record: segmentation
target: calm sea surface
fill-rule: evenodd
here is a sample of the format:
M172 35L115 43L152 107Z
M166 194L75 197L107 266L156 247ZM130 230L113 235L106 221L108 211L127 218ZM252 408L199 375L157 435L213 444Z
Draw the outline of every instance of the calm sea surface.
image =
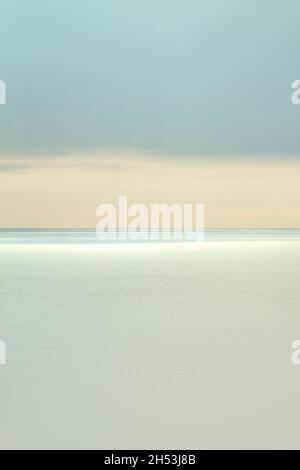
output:
M0 448L98 448L111 449L148 448L300 448L299 432L300 418L300 367L291 363L291 342L300 338L300 232L296 230L252 231L208 231L205 243L95 243L93 231L0 231L0 340L6 341L7 365L0 365Z

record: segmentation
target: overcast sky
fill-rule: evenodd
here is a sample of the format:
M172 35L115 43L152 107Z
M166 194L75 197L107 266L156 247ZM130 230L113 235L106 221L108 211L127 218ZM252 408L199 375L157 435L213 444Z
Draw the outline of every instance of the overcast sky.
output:
M106 148L137 149L155 153L167 153L173 156L230 155L269 154L300 155L300 108L291 104L291 81L300 78L300 0L48 0L2 0L0 6L0 78L7 83L8 105L0 108L0 153L15 152L25 154Z
M127 194L132 202L196 202L205 204L207 227L298 227L300 223L300 107L291 103L291 82L300 78L300 0L0 0L0 78L7 84L7 105L0 105L0 227L92 227L96 226L95 209L100 202L115 202L119 194Z

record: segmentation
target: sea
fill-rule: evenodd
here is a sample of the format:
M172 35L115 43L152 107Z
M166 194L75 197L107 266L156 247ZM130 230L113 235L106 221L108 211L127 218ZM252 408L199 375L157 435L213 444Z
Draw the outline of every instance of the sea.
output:
M279 449L300 448L300 365L295 360L295 341L300 339L300 230L232 230L206 230L204 241L142 241L98 240L93 230L7 230L0 230L0 340L6 351L5 361L0 362L0 449Z

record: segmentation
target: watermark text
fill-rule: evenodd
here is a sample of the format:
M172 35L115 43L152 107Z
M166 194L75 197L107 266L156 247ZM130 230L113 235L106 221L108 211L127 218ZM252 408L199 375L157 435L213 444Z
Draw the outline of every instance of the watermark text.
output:
M292 342L291 347L293 351L291 355L291 360L292 364L296 365L300 365L300 340L298 339L297 339Z
M0 105L5 105L6 103L6 83L2 80L0 80Z
M183 204L175 203L171 204L163 203L159 204L155 203L149 205L149 207L140 203L128 204L128 197L123 195L118 197L118 206L106 203L98 206L96 212L96 216L100 218L96 228L97 239L106 239L110 238L138 240L196 240L201 241L204 237L204 204Z
M6 347L6 343L4 341L0 340L0 366L2 365L6 365L7 360Z
M291 100L294 105L299 105L300 103L300 80L294 80L292 83L291 87L293 91L291 96Z

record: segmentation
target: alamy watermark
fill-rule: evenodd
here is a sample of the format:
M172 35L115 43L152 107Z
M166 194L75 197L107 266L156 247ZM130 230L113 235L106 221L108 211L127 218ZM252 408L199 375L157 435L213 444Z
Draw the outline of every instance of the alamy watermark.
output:
M291 361L293 365L300 365L300 340L298 339L292 341L291 347L293 351L291 355Z
M7 360L6 347L6 343L4 341L0 340L0 366L2 365L6 365Z
M0 105L5 105L6 103L6 83L4 81L0 80Z
M128 204L128 197L124 195L118 197L118 206L107 203L100 204L97 208L96 214L100 219L96 228L97 239L154 240L189 240L202 241L204 238L204 205L187 203L182 204L178 203L169 204L165 203L151 203L148 207L140 203Z
M292 90L291 100L294 105L299 105L300 103L300 80L294 80L292 83L291 87L293 91Z

